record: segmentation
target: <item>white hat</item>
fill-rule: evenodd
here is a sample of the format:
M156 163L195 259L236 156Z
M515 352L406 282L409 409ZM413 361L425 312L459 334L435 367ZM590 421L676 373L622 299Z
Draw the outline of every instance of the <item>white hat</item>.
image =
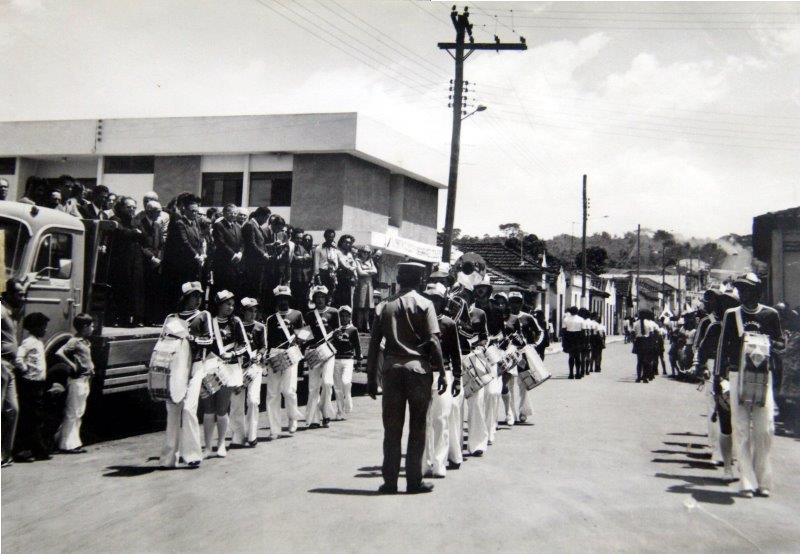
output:
M253 308L259 305L258 301L256 299L249 297L243 297L240 302L243 308Z
M435 282L433 283L428 283L424 292L425 296L438 296L442 298L446 297L446 287L441 283Z
M508 301L509 297L505 292L498 292L493 295L494 300L495 299L502 298L507 301Z
M352 314L352 308L348 305L344 305L340 307L338 311L341 312L347 312L351 314Z
M279 285L273 289L273 294L276 298L280 296L286 296L291 297L292 293L290 287L283 285Z
M317 285L310 288L309 294L309 301L313 301L314 296L317 294L323 294L328 297L329 292L327 287L323 285Z
M512 291L508 293L508 297L509 301L513 299L516 299L523 300L523 296L521 292L517 291Z
M486 274L488 275L485 275L482 281L476 284L475 283L475 288L480 287L488 287L493 288L490 275Z
M745 286L758 287L761 283L761 281L757 275L752 272L750 272L738 278L734 282L734 286L745 285Z
M215 299L217 303L221 303L234 298L234 294L227 290L221 290L215 295Z
M191 293L195 292L202 293L203 289L201 283L197 281L193 281L191 282L187 282L182 285L181 290L182 295L185 296Z

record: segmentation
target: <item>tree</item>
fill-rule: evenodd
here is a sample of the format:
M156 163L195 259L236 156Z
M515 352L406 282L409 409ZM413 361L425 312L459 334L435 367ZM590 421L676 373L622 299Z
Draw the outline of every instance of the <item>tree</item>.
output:
M673 234L667 231L659 229L655 232L653 236L653 240L658 242L665 243L669 242L670 243L675 243L675 238Z
M597 274L603 273L605 268L608 257L607 251L601 247L593 246L586 249L587 269ZM577 268L582 268L582 255L580 252L576 255L575 264Z

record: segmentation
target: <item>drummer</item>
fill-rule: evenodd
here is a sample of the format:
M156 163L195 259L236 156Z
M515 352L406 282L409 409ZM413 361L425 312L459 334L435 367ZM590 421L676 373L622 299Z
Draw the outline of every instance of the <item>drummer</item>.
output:
M234 295L230 291L222 290L215 295L216 314L212 321L213 339L212 352L219 360L219 372L223 385L219 390L201 400L205 441L205 457L210 457L215 426L217 430L217 456L226 457L227 453L225 443L229 422L229 412L231 405L231 396L234 389L243 385L243 378L240 359L249 360L250 346L241 320L233 314L235 303Z
M499 327L502 337L498 345L505 351L512 346L516 332L512 325L509 321L510 317L510 312L508 308L508 295L504 292L499 292L494 294L492 301L496 321L488 326L490 333L495 326ZM517 368L512 368L502 374L502 384L501 397L504 405L505 421L506 425L510 427L514 425L515 417L512 408L512 404L511 390L515 383L514 379L517 372Z
M489 334L487 347L495 345L502 340L502 315L498 319L498 314L491 302L491 297L493 289L489 275L486 275L481 283L475 286L475 305L486 313L487 319L487 329ZM497 363L492 363L486 359L494 378L485 388L484 395L484 402L485 417L488 434L488 445L492 445L495 439L498 421L497 414L503 386L502 379L499 375Z
M429 282L426 287L425 295L432 303L437 314L440 332L440 339L445 369L447 388L443 394L438 394L438 384L432 384L432 394L426 422L426 442L423 457L423 474L428 477L444 478L448 469L459 469L463 461L462 446L463 425L461 419L451 418L453 398L463 397L461 390L461 355L456 324L451 318L443 314L446 298L446 287L440 282Z
M544 339L544 332L539 326L535 318L529 313L522 311L523 303L523 296L521 292L511 291L509 295L509 321L522 337L526 346L530 345L536 348ZM530 397L527 389L519 378L513 379L517 391L512 388L511 393L511 398L517 401L512 406L512 410L515 416L515 422L526 422L528 417L533 414Z
M233 429L231 445L254 448L258 443L257 438L263 359L266 353L266 332L264 324L256 320L256 311L259 305L257 299L246 297L240 300L242 324L251 348L250 359L250 365L244 373L244 386L236 389L231 400L231 425Z
M352 411L352 381L355 362L362 360L362 355L358 332L355 326L351 324L352 308L346 305L339 307L340 327L334 331L332 338L332 344L336 350L334 370L334 387L336 398L336 414L337 420L345 420L347 415Z
M191 350L191 362L190 377L186 395L183 401L176 403L166 399L167 421L165 441L159 463L164 467L176 467L181 459L191 468L199 467L203 456L197 410L201 384L204 374L202 363L208 350L213 341L211 317L209 313L199 309L203 298L203 290L199 282L186 282L181 287L182 295L178 305L178 313L169 315L165 321L163 333L168 333L167 325L171 319L178 318L188 326L188 339Z
M298 409L297 392L298 368L301 357L299 351L299 340L294 332L304 327L303 315L298 311L290 308L292 297L291 288L281 285L272 290L276 305L276 312L268 317L266 321L268 353L270 357L286 353L290 348L297 354L291 358L288 367L277 370L271 366L266 368L267 374L267 402L270 425L270 439L275 439L281 434L281 394L285 402L288 422L288 431L292 434L296 432L299 420L305 417Z
M306 409L306 421L309 428L320 428L320 414L322 427L328 427L330 420L333 416L332 395L334 376L335 357L329 342L333 331L340 327L339 311L327 305L329 292L327 287L319 285L312 288L309 294L311 311L307 312L304 318L305 322L311 329L313 337L306 349L306 357L311 350L324 353L314 362L308 362L309 382L308 399Z

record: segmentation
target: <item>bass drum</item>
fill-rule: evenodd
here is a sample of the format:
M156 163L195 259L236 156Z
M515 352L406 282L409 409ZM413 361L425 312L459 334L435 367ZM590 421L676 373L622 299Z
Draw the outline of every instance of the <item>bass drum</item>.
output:
M191 372L192 360L190 346L187 339L168 336L164 336L157 342L150 359L148 375L148 387L151 397L155 400L161 401L170 400L175 403L182 402L186 396Z

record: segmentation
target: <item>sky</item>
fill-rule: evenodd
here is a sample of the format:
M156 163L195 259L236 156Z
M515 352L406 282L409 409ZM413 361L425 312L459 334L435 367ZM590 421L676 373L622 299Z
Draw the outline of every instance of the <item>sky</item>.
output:
M588 231L621 234L641 227L668 229L687 237L716 237L729 233L749 234L754 215L800 205L800 3L702 2L477 2L468 4L475 42L527 40L527 52L476 52L465 63L469 108L488 107L464 121L455 226L472 235L495 234L501 223L516 222L541 237L580 231L582 175L587 174L590 205ZM0 120L61 119L356 111L384 123L443 154L444 164L450 147L451 113L447 106L454 61L435 44L455 39L449 15L452 2L339 0L0 0ZM443 224L445 193L441 192L439 215Z

